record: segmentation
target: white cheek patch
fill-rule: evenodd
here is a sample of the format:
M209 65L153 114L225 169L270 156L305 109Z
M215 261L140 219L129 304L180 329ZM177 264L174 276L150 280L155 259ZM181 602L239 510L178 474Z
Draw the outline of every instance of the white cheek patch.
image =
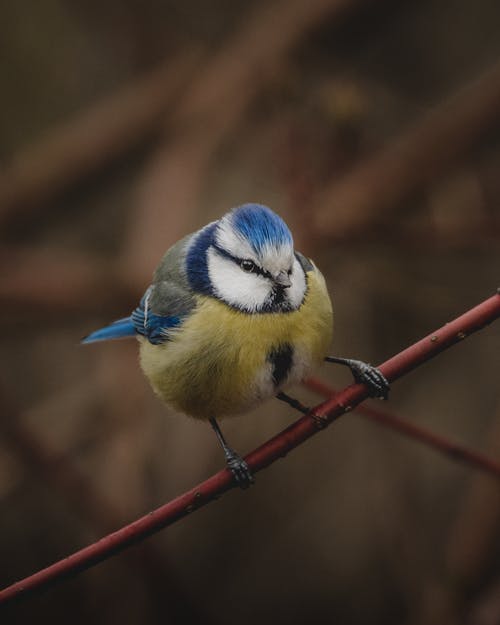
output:
M298 260L294 257L294 262L292 266L292 273L290 277L291 285L287 290L287 296L290 303L294 309L300 308L306 292L307 286L305 274Z
M253 273L246 273L232 260L221 255L211 247L208 251L208 271L211 284L217 297L238 308L250 312L255 312L263 306L271 291L270 285L266 278Z

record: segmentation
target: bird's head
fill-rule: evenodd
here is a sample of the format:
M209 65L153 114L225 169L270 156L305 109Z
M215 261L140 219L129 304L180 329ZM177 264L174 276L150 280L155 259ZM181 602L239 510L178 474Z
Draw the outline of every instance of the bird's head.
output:
M304 298L306 290L306 279L304 270L295 255L292 236L287 226L281 218L267 207L257 204L245 204L224 215L220 220L209 225L197 234L187 253L187 270L189 279L196 290L211 294L234 308L250 313L275 312L289 312L298 309Z

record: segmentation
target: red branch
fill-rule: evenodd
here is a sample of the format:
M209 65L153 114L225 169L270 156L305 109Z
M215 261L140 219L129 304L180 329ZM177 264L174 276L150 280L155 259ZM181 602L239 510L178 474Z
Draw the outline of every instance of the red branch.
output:
M106 559L193 512L211 502L234 486L230 472L225 468L192 489L138 520L101 539L97 542L10 586L0 592L0 603L4 604L44 588L57 581L72 576ZM254 474L285 455L316 433L369 397L365 385L353 384L314 408L306 415L253 451L245 458ZM380 369L390 382L394 381L434 356L500 317L500 291L490 298L380 365Z
M416 440L438 451L454 461L461 462L500 479L500 463L484 454L477 452L421 426L410 422L384 410L363 405L359 405L356 409L360 414L379 424L392 429L406 437ZM303 383L309 388L326 397L330 397L337 392L334 388L315 378L309 378Z

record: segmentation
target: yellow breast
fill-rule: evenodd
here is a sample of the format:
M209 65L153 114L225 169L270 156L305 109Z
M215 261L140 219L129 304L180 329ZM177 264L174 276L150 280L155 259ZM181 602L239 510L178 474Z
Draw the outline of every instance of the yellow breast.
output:
M324 358L330 345L332 334L332 307L322 275L315 269L307 274L308 288L304 302L297 311L286 313L249 314L240 312L213 298L200 296L195 310L174 333L172 339L160 345L153 345L141 337L140 355L142 368L160 398L180 411L197 418L222 417L242 413L261 401L273 396L283 387L301 380ZM286 345L291 360L282 380L276 374L277 364L270 355L278 353Z

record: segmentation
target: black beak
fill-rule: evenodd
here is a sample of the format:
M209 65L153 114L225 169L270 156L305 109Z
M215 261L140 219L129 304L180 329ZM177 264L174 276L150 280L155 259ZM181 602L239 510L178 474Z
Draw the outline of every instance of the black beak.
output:
M274 277L274 281L276 285L282 288L289 288L291 285L291 281L290 277L286 271L282 270Z

